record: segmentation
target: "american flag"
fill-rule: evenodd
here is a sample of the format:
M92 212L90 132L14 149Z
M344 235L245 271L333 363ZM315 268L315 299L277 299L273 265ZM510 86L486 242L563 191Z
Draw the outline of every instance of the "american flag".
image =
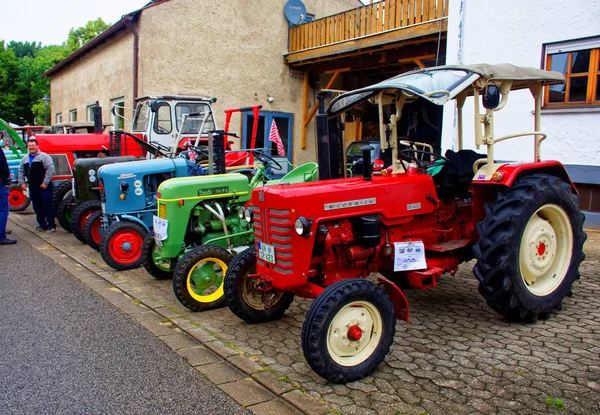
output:
M281 137L279 133L276 123L274 118L272 121L271 129L269 135L269 140L277 145L277 151L279 156L285 156L285 152Z

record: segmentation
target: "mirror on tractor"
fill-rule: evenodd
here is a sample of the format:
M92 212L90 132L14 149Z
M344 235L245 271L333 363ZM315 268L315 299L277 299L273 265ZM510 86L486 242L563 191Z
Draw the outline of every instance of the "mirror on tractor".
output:
M488 84L484 90L482 96L482 104L484 108L489 109L493 109L497 108L500 102L500 90L498 86L494 84Z

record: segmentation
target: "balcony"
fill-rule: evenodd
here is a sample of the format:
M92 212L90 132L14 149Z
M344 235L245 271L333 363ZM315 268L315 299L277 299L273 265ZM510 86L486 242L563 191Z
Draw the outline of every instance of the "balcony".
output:
M419 59L439 58L441 38L445 39L447 28L448 0L384 0L382 1L319 19L291 28L289 32L289 53L285 55L285 61L291 68L313 72L323 72L346 66L371 66L375 63L388 64L396 64L404 61L421 66ZM363 62L357 62L354 58L372 56L376 53L375 61L367 59Z

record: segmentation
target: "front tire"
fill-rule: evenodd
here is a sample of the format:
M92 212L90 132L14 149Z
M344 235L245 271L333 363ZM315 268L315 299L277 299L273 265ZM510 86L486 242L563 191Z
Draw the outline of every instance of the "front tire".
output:
M141 224L127 220L123 220L115 223L108 228L102 237L100 245L100 252L104 261L115 270L125 270L137 268L142 264L142 247L144 239L148 233L146 229Z
M485 206L486 218L476 226L481 239L472 248L477 261L473 271L479 282L479 291L490 307L510 320L522 320L533 323L539 318L547 318L552 310L561 308L564 297L572 295L572 284L580 278L579 267L585 256L582 250L586 235L583 231L583 214L579 211L578 198L572 191L571 186L555 176L537 174L519 179L505 194L499 194L494 202Z
M97 210L90 215L85 222L84 229L83 233L85 241L90 247L99 252L100 247L100 243L102 239L102 222L103 214L101 210Z
M173 289L176 296L181 303L192 311L203 311L222 307L225 305L223 283L227 269L233 257L226 249L213 245L204 245L195 248L186 253L178 263L173 274Z
M396 319L394 307L389 297L383 289L370 281L362 279L348 279L337 282L324 290L312 303L302 328L302 347L305 358L312 369L322 377L335 383L347 383L363 378L372 372L383 361L391 346L395 332Z
M77 206L77 204L73 195L69 194L60 202L56 211L56 218L59 224L64 230L68 232L72 232L72 227L71 225L72 221L73 213Z
M30 199L18 184L14 184L9 187L9 195L8 199L9 205L9 210L12 212L19 212L24 210L28 207L30 203Z
M268 292L258 287L259 278L249 276L256 273L256 258L254 248L249 248L234 258L230 265L225 277L225 296L226 302L231 311L241 319L248 323L255 324L276 320L282 317L293 301L294 293L273 290Z
M88 200L81 204L74 210L71 223L71 227L74 235L79 241L83 243L87 243L85 237L84 231L87 220L94 212L101 210L101 202L98 200Z
M52 200L54 211L57 212L60 204L67 195L71 193L72 195L72 183L69 179L69 181L61 181L58 185L54 187L52 195Z
M156 245L153 233L150 233L145 237L142 249L142 264L148 273L158 280L172 279L175 266L173 265L174 259L172 258L166 259L159 257L156 251Z

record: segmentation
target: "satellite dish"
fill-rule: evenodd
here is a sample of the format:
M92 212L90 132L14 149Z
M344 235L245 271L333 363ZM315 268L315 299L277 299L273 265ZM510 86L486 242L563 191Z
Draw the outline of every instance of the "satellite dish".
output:
M284 7L284 13L289 23L294 26L299 25L304 22L307 15L306 8L301 0L288 0Z

